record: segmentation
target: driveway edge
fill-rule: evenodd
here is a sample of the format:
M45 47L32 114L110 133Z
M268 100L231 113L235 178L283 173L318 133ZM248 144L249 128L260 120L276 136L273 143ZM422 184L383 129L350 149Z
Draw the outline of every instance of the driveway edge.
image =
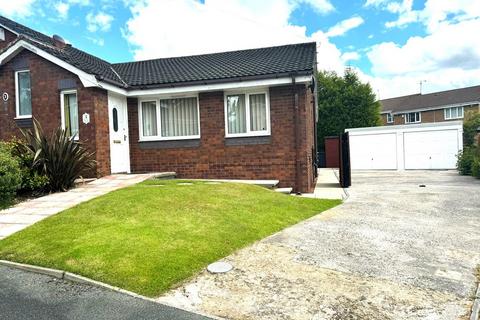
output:
M479 320L480 318L480 282L477 286L477 288L474 299L474 303L472 307L472 311L471 313L470 320Z
M6 260L0 260L0 265L34 273L41 274L69 281L101 288L128 295L132 297L168 306L177 309L213 319L224 320L224 319L217 316L209 315L199 312L181 308L178 307L160 303L154 299L117 287L79 275L61 270L54 269L31 265L14 262Z

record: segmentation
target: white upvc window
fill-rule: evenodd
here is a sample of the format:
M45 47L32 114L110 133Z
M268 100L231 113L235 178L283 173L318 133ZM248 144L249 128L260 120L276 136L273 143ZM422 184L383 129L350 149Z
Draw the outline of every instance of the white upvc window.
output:
M461 107L452 107L444 109L444 116L445 120L460 119L464 118L464 108L460 106Z
M15 71L15 86L16 108L16 118L31 118L32 116L31 86L30 70Z
M421 116L420 112L413 112L409 113L406 113L405 116L405 123L409 124L410 123L420 123L421 121Z
M253 92L226 92L224 96L225 129L226 137L262 136L270 135L271 131L270 118L270 108L268 91L255 91Z
M394 121L394 117L392 113L387 113L386 117L387 121L387 123L393 123Z
M171 97L165 98L140 100L138 105L140 141L171 140L175 140L196 139L200 138L200 121L198 96L191 96L187 97Z
M78 101L77 94L76 90L66 90L60 92L61 118L62 124L62 128L67 131L67 133L70 137L74 137L75 140L78 140L79 136L79 118Z

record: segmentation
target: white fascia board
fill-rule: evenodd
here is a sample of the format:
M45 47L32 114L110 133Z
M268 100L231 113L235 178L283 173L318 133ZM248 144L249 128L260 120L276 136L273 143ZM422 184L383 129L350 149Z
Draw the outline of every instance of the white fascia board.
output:
M400 125L392 125L372 127L356 128L351 128L345 129L345 132L349 132L351 136L352 135L379 134L382 133L393 133L401 131L401 132L416 131L426 131L445 130L452 129L459 130L463 130L463 121L459 120L453 121L445 121L433 123L404 124Z
M154 96L191 93L198 92L225 90L240 89L258 87L265 87L278 85L291 84L293 79L289 77L283 77L285 78L270 79L246 81L203 85L197 85L178 87L152 89L136 90L128 91L109 84L104 82L99 82L101 88L130 97ZM302 76L294 78L296 83L307 83L311 81L312 77L310 76Z
M99 85L97 80L95 76L87 73L73 66L38 48L22 40L21 40L15 44L0 55L0 65L2 65L13 58L17 54L23 49L28 50L49 61L77 75L82 83L84 87L98 87Z

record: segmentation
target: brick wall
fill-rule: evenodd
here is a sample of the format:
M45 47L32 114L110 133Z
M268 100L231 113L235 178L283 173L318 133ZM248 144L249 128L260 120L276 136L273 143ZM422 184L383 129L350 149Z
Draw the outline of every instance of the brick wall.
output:
M17 126L19 122L15 120L16 113L15 98L15 85L14 74L17 69L29 69L31 78L32 112L34 118L38 120L44 129L49 133L61 125L60 94L59 81L68 81L72 85L67 89L77 89L79 112L79 136L81 141L85 142L91 151L95 151L98 164L96 175L110 174L110 167L108 129L108 104L106 91L96 88L84 88L77 76L28 51L24 50L9 62L0 67L0 93L7 92L10 96L7 103L0 102L0 139L8 140L15 136L20 137L20 132ZM83 124L80 117L85 113L90 113L90 124Z
M225 138L224 97L223 92L199 93L201 137L197 145L165 147L157 147L145 149L145 143L139 143L138 120L138 104L137 99L128 99L128 104L131 162L131 172L164 171L175 171L180 178L268 179L275 179L280 180L280 187L294 187L297 191L305 192L313 190L314 180L311 165L311 149L313 145L313 123L310 99L307 95L305 86L298 85L297 89L299 94L301 133L298 153L299 157L300 178L299 185L295 185L296 161L294 110L294 98L292 86L270 87L271 137L259 139L244 138L244 140L236 138L236 143L244 141L243 145L229 145Z
M2 50L6 47L7 47L9 43L15 40L17 36L11 32L5 29L4 30L5 36L5 40L0 40L0 50Z

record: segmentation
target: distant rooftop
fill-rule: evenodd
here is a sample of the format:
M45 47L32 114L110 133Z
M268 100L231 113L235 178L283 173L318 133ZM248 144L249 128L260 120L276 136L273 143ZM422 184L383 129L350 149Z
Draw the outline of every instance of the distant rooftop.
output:
M380 100L382 107L382 112L392 112L396 113L420 109L432 109L436 107L441 107L451 105L475 103L480 103L480 86L469 87L425 94L417 94L397 97L388 99Z

